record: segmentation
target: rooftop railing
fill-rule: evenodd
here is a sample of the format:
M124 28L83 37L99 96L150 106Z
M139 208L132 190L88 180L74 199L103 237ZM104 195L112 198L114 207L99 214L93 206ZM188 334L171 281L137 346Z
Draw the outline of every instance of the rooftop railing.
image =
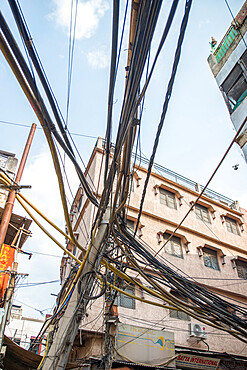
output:
M229 29L227 31L225 35L220 43L214 52L215 53L213 53L216 58L218 64L223 57L238 34L238 33L232 25L231 25Z
M189 179L161 165L154 163L153 167L152 172L156 173L167 179L175 182L185 187L194 191L201 192L204 187L196 182ZM219 193L214 191L207 188L204 193L204 195L210 198L231 208L237 210L237 203L233 200ZM132 163L135 163L135 165L143 168L148 169L149 164L149 160L142 156L132 153ZM115 145L111 143L111 152L114 152ZM104 149L105 146L105 142L106 141L102 140L102 145Z
M181 185L194 191L201 192L204 187L196 182L189 179L177 173L162 166L158 164L154 163L153 170L156 173L164 177ZM207 188L204 193L204 195L233 209L237 209L235 201L215 191L211 190ZM149 164L149 160L145 158L138 155L132 154L132 159L139 166L147 169ZM134 159L136 155L136 160Z

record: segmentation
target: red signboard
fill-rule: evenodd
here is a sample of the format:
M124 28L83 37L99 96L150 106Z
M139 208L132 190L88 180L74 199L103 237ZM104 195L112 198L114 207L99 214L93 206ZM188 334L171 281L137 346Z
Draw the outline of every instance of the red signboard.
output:
M176 359L176 365L177 367L195 369L205 369L210 370L208 369L216 370L220 362L220 359L199 356L187 354L180 354Z
M15 249L9 246L10 245L3 244L2 249L0 255L0 299L4 298L3 297L8 284L9 277L9 273L5 271L9 268L11 269L14 259Z

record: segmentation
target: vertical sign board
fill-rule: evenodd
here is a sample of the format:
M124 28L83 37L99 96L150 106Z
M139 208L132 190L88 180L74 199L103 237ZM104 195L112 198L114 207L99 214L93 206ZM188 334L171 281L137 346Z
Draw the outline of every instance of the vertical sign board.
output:
M122 324L118 324L116 339L116 353L115 360L126 360L135 363L140 363L155 366L161 365L167 363L167 367L175 368L175 360L170 360L175 356L174 335L172 332L153 330L141 327L120 323Z
M11 269L14 259L15 249L8 245L4 244L3 243L2 249L0 253L0 299L2 300L8 285L9 277L9 273L5 273L9 267Z

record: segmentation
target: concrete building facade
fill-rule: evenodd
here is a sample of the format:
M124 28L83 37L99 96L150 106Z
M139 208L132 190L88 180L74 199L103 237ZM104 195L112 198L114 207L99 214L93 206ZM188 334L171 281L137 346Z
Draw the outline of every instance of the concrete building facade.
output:
M230 301L246 307L247 301L246 287L247 273L247 252L246 211L241 209L237 202L211 190L207 189L183 224L163 249L162 246L182 219L197 197L202 188L201 185L161 166L154 164L152 171L137 236L155 253L159 252L158 257L174 269L197 281L198 285L204 287ZM167 309L165 302L153 297L141 289L130 285L125 287L126 291L139 297L161 303L164 307L153 306L121 294L116 298L112 320L113 334L117 338L119 325L133 325L137 331L146 328L146 332L150 330L173 333L177 360L165 365L169 368L208 368L228 369L227 361L236 361L232 368L241 369L247 368L239 357L247 355L246 344L234 338L227 333L201 323L182 312ZM102 297L91 301L87 311L87 315L81 324L71 355L71 360L91 364L100 360L104 354L104 323L105 301ZM90 232L96 210L79 187L71 209L71 219L74 232L80 244L86 247L90 238ZM138 157L133 168L131 189L126 207L127 225L131 231L135 227L148 165L147 160ZM89 183L95 185L95 194L100 198L103 188L104 160L103 162L104 141L99 138L86 168L86 175ZM186 353L189 360L193 356L199 356L201 362L206 355L219 362L214 367L190 367L186 362ZM61 283L65 281L74 263L70 258L64 256L61 265ZM66 247L78 258L82 258L81 252L69 242ZM137 363L141 364L145 352L144 346ZM115 357L121 362L129 362L126 358L121 358L115 352ZM147 284L142 277L138 276L143 285ZM222 353L228 353L228 357L222 358Z
M28 350L30 346L35 339L44 323L44 319L39 319L28 317L22 316L22 306L12 305L11 313L10 318L5 330L5 335L15 343L23 348ZM45 347L41 344L36 347L37 354L41 354Z
M18 160L15 158L15 154L7 152L0 150L0 169L2 170L12 179L14 178ZM2 187L0 187L0 207L4 209L5 205L9 193L10 192Z
M208 59L208 62L219 88L222 93L224 99L230 115L231 120L237 132L247 116L247 31L247 2L246 0L238 14L232 22L226 33L218 45L212 49L212 52ZM246 162L247 160L247 125L246 123L239 135L237 141L243 151Z

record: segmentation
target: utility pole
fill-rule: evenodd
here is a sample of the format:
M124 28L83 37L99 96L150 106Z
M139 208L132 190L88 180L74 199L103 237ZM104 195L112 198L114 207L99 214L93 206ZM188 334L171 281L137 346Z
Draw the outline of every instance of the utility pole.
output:
M112 343L113 337L113 332L115 336L117 317L112 317L112 313L114 305L114 301L116 297L116 293L112 293L111 289L107 289L105 296L105 318L104 316L105 324L105 339L104 347L105 351L104 356L100 365L101 369L110 369L112 365L113 359L113 347ZM127 83L127 79L129 72L129 68L131 61L132 54L138 18L140 1L138 0L132 0L131 13L130 20L129 43L126 72L126 85ZM127 147L127 142L131 142L134 143L134 138L136 130L132 129L129 133L124 147L125 152ZM109 273L107 277L112 276Z
M94 240L91 245L91 248L87 259L81 273L81 278L77 283L64 314L60 321L58 329L54 336L53 341L41 367L41 369L48 370L53 368L59 370L65 369L67 364L70 352L81 321L86 312L86 308L89 301L89 298L83 298L83 292L89 292L94 282L90 277L90 274L96 272L100 264L103 253L103 243L107 237L110 214L110 208L107 208L106 212L98 229ZM80 288L81 294L77 289L80 281Z
M1 321L0 328L0 351L2 350L3 336L10 309L10 304L11 300L14 290L15 282L15 278L18 265L14 258L14 261L7 290L3 310L4 308L4 313ZM6 203L0 227L0 248L1 250L5 239L7 232L12 213L15 199L16 197L16 190L11 190L9 194L8 199ZM25 165L29 152L36 128L36 124L33 124L30 131L23 153L19 167L17 173L15 181L18 185L20 182ZM18 231L15 240L17 240L18 236L20 237Z
M0 251L2 248L2 246L4 242L9 224L11 217L16 196L16 190L12 190L9 194L8 199L6 203L0 226ZM28 155L33 138L36 128L37 124L32 124L30 131L22 157L16 176L15 181L18 185L20 182L24 168Z
M94 240L85 265L82 270L80 279L77 283L64 314L60 320L58 328L56 332L53 332L53 340L41 365L40 364L38 369L48 370L51 369L61 370L66 368L70 352L72 348L80 323L86 312L86 309L89 299L83 298L83 294L88 292L93 283L93 279L89 279L90 273L96 273L101 261L103 254L103 242L106 242L109 221L111 216L111 212L110 208L107 208ZM132 53L132 48L134 41L138 15L139 9L139 0L132 0L131 13L130 29L129 44L127 66L129 67ZM107 334L106 339L110 345L111 342L111 324L107 316L105 324ZM111 364L112 358L112 351L110 347L107 352L104 365L107 366ZM80 287L81 295L78 291L78 282L80 283ZM126 77L128 74L128 67L126 70ZM87 275L87 278L83 278Z

